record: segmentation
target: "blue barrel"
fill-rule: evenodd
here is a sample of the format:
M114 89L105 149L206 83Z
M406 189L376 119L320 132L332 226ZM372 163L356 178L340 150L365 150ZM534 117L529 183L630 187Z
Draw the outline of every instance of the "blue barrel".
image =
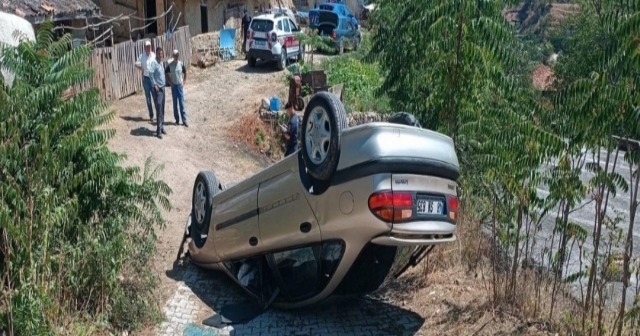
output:
M270 110L273 111L280 111L280 102L279 98L275 97L272 97L270 100Z

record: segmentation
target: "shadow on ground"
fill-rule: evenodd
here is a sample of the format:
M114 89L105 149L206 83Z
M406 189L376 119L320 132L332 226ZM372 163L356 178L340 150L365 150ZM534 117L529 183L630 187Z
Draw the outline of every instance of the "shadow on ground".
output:
M249 74L264 73L272 73L278 71L276 67L276 61L271 62L267 61L258 61L255 67L250 67L247 63L235 69L235 71Z
M135 129L132 129L130 133L130 134L134 136L143 136L154 137L156 134L155 130L152 130L146 127L139 127Z
M286 311L270 308L261 315L255 318L246 324L234 325L230 335L287 335L291 334L302 335L325 335L329 334L344 335L358 334L375 335L414 335L424 323L424 319L416 313L388 303L364 297L360 299L341 300L330 303L298 309L294 311ZM221 272L203 270L188 262L183 266L179 266L176 262L173 269L166 272L167 276L177 281L183 281L201 301L215 312L220 312L222 307L229 304L243 302L251 299L234 282ZM203 321L192 321L199 324Z
M139 122L149 122L149 118L148 117L130 116L120 116L120 118L126 121Z

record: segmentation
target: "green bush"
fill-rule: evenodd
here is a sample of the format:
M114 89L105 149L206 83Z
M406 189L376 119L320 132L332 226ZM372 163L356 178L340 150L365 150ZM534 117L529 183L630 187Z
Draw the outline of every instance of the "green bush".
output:
M390 111L389 103L386 96L378 97L375 92L381 87L383 81L378 66L374 63L368 63L355 56L359 54L347 54L345 55L324 59L320 67L327 72L329 85L344 84L344 94L343 99L348 112L359 111L373 111L381 113L386 113Z
M6 87L0 75L0 211L0 328L16 335L45 335L68 330L65 326L96 324L95 320L101 321L111 329L131 329L160 317L157 307L150 298L157 279L147 263L155 250L155 229L165 225L160 208L171 209L167 197L172 192L165 183L157 179L159 168L153 169L148 159L143 172L137 167L121 167L123 156L108 150L107 143L116 131L103 128L114 116L113 112L105 113L107 106L100 98L97 88L86 89L65 101L60 96L66 90L86 82L93 74L85 64L92 48L86 46L70 49L72 38L69 34L55 42L51 22L45 22L39 31L35 42L23 41L16 47L2 47L3 67L16 74L12 87Z

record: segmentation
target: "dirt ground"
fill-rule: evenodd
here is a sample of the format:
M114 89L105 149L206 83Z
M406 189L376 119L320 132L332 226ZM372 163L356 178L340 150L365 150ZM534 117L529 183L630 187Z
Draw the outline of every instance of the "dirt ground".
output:
M185 88L186 106L189 128L175 125L170 90L167 90L166 134L162 140L155 137L155 124L149 123L144 96L140 93L114 103L111 107L116 111L117 115L111 126L116 129L116 135L110 144L111 149L128 154L127 164L142 166L147 157L151 156L155 164L164 164L164 169L161 176L174 191L170 198L174 209L166 214L167 228L158 233L158 250L154 263L161 280L157 296L158 305L164 305L176 290L177 282L166 276L165 272L172 269L190 206L193 180L200 170L212 170L223 183L234 183L254 173L269 164L269 160L246 149L246 145L233 143L228 136L227 130L247 114L256 112L261 99L275 95L284 98L284 72L275 71L269 64L250 70L243 59L221 63L208 69L190 68ZM549 335L531 322L523 321L506 313L489 309L487 283L481 276L458 268L446 268L427 273L423 264L404 275L387 290L380 294L380 299L414 312L422 317L423 322L417 334L422 335ZM457 253L454 248L449 253Z
M175 290L175 281L164 275L165 271L172 269L190 206L194 178L200 170L213 170L222 183L233 183L258 171L268 162L245 150L245 146L231 143L227 136L227 130L245 114L256 113L260 100L278 94L282 87L284 72L275 71L269 64L252 69L248 68L244 59L220 63L216 66L205 69L190 67L185 87L185 103L189 128L175 124L170 89L166 89L165 128L167 134L161 140L155 137L156 125L149 122L144 95L140 93L116 102L110 107L118 113L111 126L116 129L116 135L110 143L110 149L127 154L127 164L143 166L147 157L151 156L154 164L164 164L161 176L172 189L173 193L170 197L173 209L166 214L167 226L165 230L158 232L158 250L154 263L161 279L158 300L162 305Z

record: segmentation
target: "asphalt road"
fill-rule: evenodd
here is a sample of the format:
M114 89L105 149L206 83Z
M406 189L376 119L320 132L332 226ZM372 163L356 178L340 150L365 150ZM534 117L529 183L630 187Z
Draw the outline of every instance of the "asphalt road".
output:
M620 150L618 159L614 168L613 161L613 154L609 167L619 174L626 180L629 187L628 191L617 190L616 196L610 194L606 215L612 219L618 216L622 219L617 226L623 230L621 245L624 244L629 223L629 213L631 186L630 164L623 159L624 152ZM582 260L583 269L590 259L593 252L593 234L596 212L595 203L592 199L592 194L587 194L581 205L576 207L570 215L570 221L577 223L589 232L584 247L588 254ZM558 208L551 212L542 220L541 231L536 235L540 244L549 247ZM574 246L571 252L565 276L578 272L581 267L579 246ZM633 256L640 255L640 226L636 218L633 233L634 238L633 247ZM632 302L638 280L633 274L631 280L631 286L627 293L627 302ZM596 175L583 167L580 179L586 184ZM547 186L540 186L537 193L541 197L546 197L549 193ZM613 294L619 297L620 283L615 283L610 286ZM606 150L601 150L601 167L605 167ZM541 258L542 245L538 247L535 258L539 263ZM588 153L585 162L595 162L593 155ZM605 253L607 248L601 239L600 249L601 253ZM575 293L580 296L580 283L574 286ZM552 168L557 162L552 162L541 168L546 169ZM622 251L623 245L612 250ZM608 236L603 226L603 238ZM557 251L557 236L553 251ZM586 289L586 278L582 283ZM547 261L545 256L545 267Z

